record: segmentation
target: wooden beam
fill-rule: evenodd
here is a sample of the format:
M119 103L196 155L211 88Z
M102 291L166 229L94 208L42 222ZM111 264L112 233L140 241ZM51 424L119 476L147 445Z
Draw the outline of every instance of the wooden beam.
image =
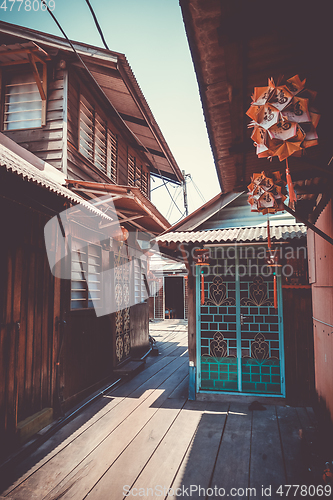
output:
M28 60L19 60L17 61L12 61L8 62L0 63L0 67L4 67L16 65L29 64L30 64L30 61ZM1 56L1 51L0 54Z
M42 86L45 98L45 100L44 101L42 97L42 117L41 124L42 126L46 126L46 122L47 104L47 65L43 62L41 62L42 66L43 76ZM67 95L66 97L63 104L65 107L64 112L65 110L67 114ZM67 128L65 131L62 131L66 133L66 137L67 135ZM67 149L66 152L67 154Z
M120 224L125 222L129 222L137 219L145 217L145 215L137 215L130 217L126 217L122 219L105 224L99 226L100 229L118 224L118 223Z
M321 178L325 176L330 178L333 179L333 171L326 168L318 165L315 161L316 160L311 160L310 158L304 157L299 158L295 157L292 157L292 161L290 161L289 165L292 176L294 168L295 169L312 169L317 171L323 174L325 174L320 176ZM319 177L319 175L314 174L312 177Z
M30 52L39 52L43 53L50 61L50 58L46 52L39 47L37 45L34 49L34 47L30 47L18 49L4 51L0 51L0 56L5 55L5 56L9 56L13 54L27 53Z
M324 192L314 208L312 213L310 215L311 222L315 222L318 217L323 209L324 209L329 200L331 196L331 194L326 192ZM317 199L318 201L318 196Z
M35 79L37 85L42 101L46 101L46 96L45 94L43 85L34 59L33 54L29 53L28 52L28 56L32 69Z
M284 204L284 209L289 213L295 217L295 219L301 222L306 225L306 226L324 239L328 242L333 245L333 239L321 230L318 228L308 220L306 218L299 214L300 213L291 209L291 208Z
M325 188L322 183L319 184L301 185L294 184L294 189L297 194L297 195L308 194L318 194L323 193L323 192Z

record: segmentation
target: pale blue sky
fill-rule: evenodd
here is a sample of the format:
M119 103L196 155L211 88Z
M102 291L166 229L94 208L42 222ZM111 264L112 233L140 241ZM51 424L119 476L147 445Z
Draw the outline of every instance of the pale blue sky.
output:
M189 50L178 0L90 0L101 26L107 43L110 49L125 54L133 70L138 82L180 168L190 174L207 201L220 191L204 121L197 83ZM88 7L85 0L55 0L55 15L69 38L97 46L103 46ZM0 20L61 36L58 28L47 12L25 11L26 0L13 3L7 0L7 10L0 8ZM152 193L152 200L165 216L169 211L171 201L165 188L161 187ZM188 197L190 212L199 207L203 203L192 182L188 183ZM169 183L170 192L177 197L177 203L182 211L184 210L183 199L179 189ZM174 222L180 218L180 212L174 207L169 218L170 222ZM152 183L152 188L156 187L159 183ZM35 0L35 9L39 5Z

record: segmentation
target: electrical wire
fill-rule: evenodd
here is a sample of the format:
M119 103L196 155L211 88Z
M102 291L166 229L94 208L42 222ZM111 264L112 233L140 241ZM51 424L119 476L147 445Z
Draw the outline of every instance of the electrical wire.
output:
M197 192L199 196L200 196L204 203L206 202L206 199L205 198L198 187L194 181L192 177L191 176L191 180L193 184L193 185Z
M98 87L100 88L98 83L81 57L76 50L73 44L68 37L53 13L49 8L45 0L41 0L46 9L51 16L54 21L74 52L85 69L90 76ZM175 205L178 211L182 214L181 210L175 202L165 181L160 171L157 167L156 169L171 199ZM142 145L147 153L150 153L147 149L142 143L142 142L138 140ZM117 114L119 116L120 116L116 109L112 106ZM102 89L101 90L106 98L107 97Z
M166 216L167 220L171 216L174 206L172 202L171 200L171 202ZM174 199L175 201L176 202L182 192L182 188L180 186L180 188ZM170 214L169 212L170 210Z
M102 30L98 21L95 13L91 4L89 0L86 0L86 2L90 10L92 15L97 29L101 37L102 41L104 45L107 50L110 50L105 40Z
M96 15L91 4L89 0L85 0L90 10L92 15L98 31L101 37L103 43L107 50L109 50L109 48L106 43L104 36ZM182 213L172 196L166 183L159 170L158 168L158 171L164 185L165 186L172 201L180 213Z
M175 201L172 196L171 192L170 192L168 187L165 181L160 172L159 173L159 174L164 185L167 190L168 193L172 201L180 213L182 213L181 209L178 206L175 202Z
M172 224L174 225L176 224L185 216L186 212L185 210L182 215L177 221Z

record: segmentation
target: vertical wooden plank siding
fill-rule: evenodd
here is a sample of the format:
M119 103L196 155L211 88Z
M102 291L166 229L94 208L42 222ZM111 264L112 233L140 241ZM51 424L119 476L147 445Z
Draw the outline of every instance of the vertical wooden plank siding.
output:
M1 287L2 304L1 311L0 362L1 387L0 392L0 407L1 411L0 430L1 437L6 441L2 453L15 437L17 423L46 407L53 407L53 392L55 385L52 380L53 374L53 292L54 280L49 268L45 250L43 230L48 217L16 204L7 202L6 206L9 216L8 220L3 222L2 228L9 237L3 240L2 250L3 264ZM4 211L4 200L1 200L1 207ZM59 296L56 305L61 301Z
M311 244L309 248L309 264L311 272L313 315L315 371L315 386L318 399L322 411L325 416L333 422L333 312L333 246L316 234L313 234L309 229L308 233ZM333 204L331 200L321 214L316 222L316 226L330 236L333 237Z
M286 383L286 395L288 399L293 401L293 404L309 404L313 402L314 392L314 365L313 340L311 290L309 289L283 288L284 337L285 351Z

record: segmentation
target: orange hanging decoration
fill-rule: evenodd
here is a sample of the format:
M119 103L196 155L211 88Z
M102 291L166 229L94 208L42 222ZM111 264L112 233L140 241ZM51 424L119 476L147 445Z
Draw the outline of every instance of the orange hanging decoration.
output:
M317 93L305 88L305 80L301 81L297 74L283 82L281 81L275 84L272 78L268 79L268 85L264 87L255 87L250 108L245 112L252 120L249 126L254 128L252 135L258 158L270 158L277 156L282 161L292 155L301 156L307 148L318 145L318 136L316 130L320 117L313 104ZM284 210L283 200L284 190L278 189L281 184L275 182L275 178L260 180L264 172L260 174L254 174L249 189L250 193L249 200L251 211L256 211L264 213L273 213ZM286 176L289 193L289 206L294 209L297 199L293 187L289 169L287 163ZM267 185L267 180L277 184L277 188Z
M201 305L204 305L205 301L204 283L204 275L202 271L201 272Z
M288 187L289 195L289 207L293 209L295 209L295 204L297 200L294 190L290 173L289 168L288 161L286 157L286 178Z
M270 230L269 219L267 219L267 233L268 245L268 249L271 250L271 241Z
M277 277L275 272L274 275L274 308L276 309L278 308L277 293Z

